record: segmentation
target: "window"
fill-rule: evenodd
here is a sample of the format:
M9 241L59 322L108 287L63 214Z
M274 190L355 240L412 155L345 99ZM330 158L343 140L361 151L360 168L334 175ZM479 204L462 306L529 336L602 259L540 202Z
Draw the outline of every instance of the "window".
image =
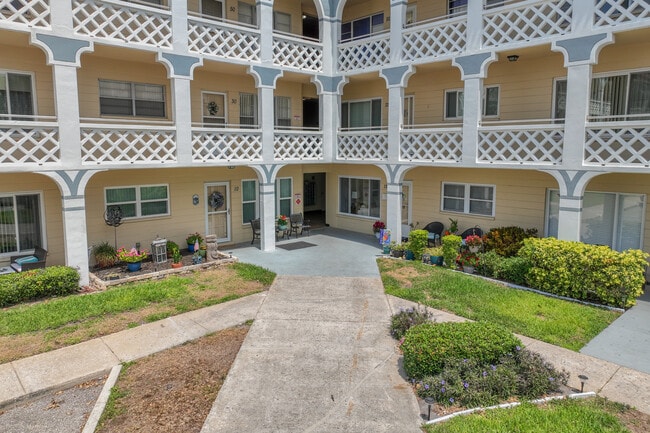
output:
M405 18L405 24L409 25L415 23L417 20L417 6L413 4L414 5L408 5L407 8Z
M105 115L131 116L154 117L165 117L165 90L164 86L160 85L125 82L100 80L99 85L100 107L100 114Z
M292 212L292 178L278 178L276 181L276 214L281 215L289 216Z
M452 15L462 14L467 12L467 0L449 0L448 7L449 5L449 14Z
M593 77L591 81L589 108L589 115L594 116L601 121L625 120L625 115L638 115L626 119L633 120L649 119L645 116L637 116L650 114L650 71L642 71L640 72L621 73L613 75ZM558 79L555 83L555 106L553 111L555 118L562 119L566 114L566 106L567 84L566 79Z
M282 127L291 127L291 98L282 96L274 96L274 118L275 126Z
M239 1L238 4L238 21L242 23L251 25L256 27L257 23L256 12L256 7L254 4L250 4Z
M460 89L454 89L445 91L445 119L460 119L463 117L464 109L464 91ZM499 102L499 86L491 86L483 88L482 103L482 116L489 117L494 116L498 116Z
M242 180L242 224L248 224L250 220L258 218L259 214L258 209L258 201L257 180Z
M346 101L342 103L341 120L342 128L364 128L377 129L381 127L381 108L382 102L380 98L362 101Z
M12 115L25 115L30 116L34 115L34 95L32 81L32 76L29 74L5 72L0 72L0 119L9 120L24 120L24 118L13 117Z
M291 15L286 13L278 12L273 12L273 25L275 30L286 33L291 33Z
M201 15L218 18L223 18L223 1L217 0L201 0Z
M40 203L42 196L38 193L15 194L9 195L3 193L0 197L0 254L5 254L18 253L32 249L36 246L43 246L44 232L42 211Z
M257 127L258 123L258 110L257 95L248 93L240 93L240 125L243 127Z
M373 15L342 23L341 26L341 42L362 38L383 31L384 27L384 14L382 12Z
M105 188L105 201L107 210L113 207L119 206L122 212L122 218L139 218L169 215L169 197L167 185L147 185L143 186L133 186L109 188Z
M403 116L403 125L414 125L414 95L408 95L404 97Z
M227 123L225 107L226 95L221 93L207 92L202 92L202 100L203 124L209 124L224 125Z
M490 185L481 185L450 183L443 183L442 189L442 199L441 210L446 211L485 216L494 216L495 192L495 187Z
M339 213L366 216L376 218L380 218L380 180L376 179L362 178L339 177Z
M645 213L646 199L644 194L613 193L607 192L585 192L582 209L580 225L580 241L591 244L607 245L616 250L621 251L628 249L642 249L643 225ZM558 233L559 199L559 190L549 190L547 198L547 227L546 231L547 235L557 237Z

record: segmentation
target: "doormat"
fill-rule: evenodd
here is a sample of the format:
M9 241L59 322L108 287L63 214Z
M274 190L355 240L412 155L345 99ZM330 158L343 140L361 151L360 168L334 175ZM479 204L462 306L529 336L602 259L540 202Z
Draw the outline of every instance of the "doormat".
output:
M314 244L307 242L301 241L297 241L299 242L295 242L281 245L277 245L277 247L289 251L294 250L311 247L316 246L316 244Z

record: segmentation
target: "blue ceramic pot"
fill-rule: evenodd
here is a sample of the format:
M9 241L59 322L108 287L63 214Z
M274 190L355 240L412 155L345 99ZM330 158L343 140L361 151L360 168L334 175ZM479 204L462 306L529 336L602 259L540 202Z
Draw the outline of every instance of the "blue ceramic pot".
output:
M127 263L127 267L130 272L132 272L139 271L141 268L141 262L137 262L133 263Z

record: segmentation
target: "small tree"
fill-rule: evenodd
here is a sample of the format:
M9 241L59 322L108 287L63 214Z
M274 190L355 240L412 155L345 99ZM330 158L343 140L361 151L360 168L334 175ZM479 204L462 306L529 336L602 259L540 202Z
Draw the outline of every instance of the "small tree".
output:
M453 268L456 264L456 258L458 255L460 247L462 243L462 238L457 235L448 235L442 237L443 254L445 266Z
M428 232L425 230L412 230L409 234L409 250L412 251L416 260L421 260L424 249L427 247L428 236Z

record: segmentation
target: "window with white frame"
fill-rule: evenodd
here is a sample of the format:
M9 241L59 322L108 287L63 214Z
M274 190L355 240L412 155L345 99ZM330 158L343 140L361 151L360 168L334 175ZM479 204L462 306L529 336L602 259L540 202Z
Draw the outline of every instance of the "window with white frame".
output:
M165 117L165 87L161 85L141 83L127 82L104 80L99 80L100 112L101 115L135 116L150 117Z
M253 26L257 26L256 9L256 5L243 2L239 1L238 4L238 21L241 23L248 24Z
M106 210L119 206L121 210L123 218L140 218L170 215L170 209L168 185L143 185L136 186L109 187L105 189L105 206Z
M339 177L339 213L364 216L376 218L380 217L380 179L348 177Z
M201 6L201 15L206 16L217 18L223 18L223 12L224 2L219 0L201 0L200 4Z
M450 183L444 182L442 187L441 210L446 211L485 216L494 216L495 206L495 185L489 185L470 184L460 183Z
M227 123L226 112L226 95L222 93L210 92L202 92L202 101L203 123L213 125L211 124L224 125Z
M354 101L346 101L342 102L341 117L342 115L341 124L342 128L371 128L373 129L381 127L381 110L382 100L378 97L377 99Z
M641 249L643 245L643 227L646 210L646 194L639 194L608 192L591 192L587 191L584 195L580 223L580 241L591 244L607 245L616 250L621 251L628 249ZM546 235L557 237L560 198L558 190L549 190L547 197L546 222Z
M589 106L589 115L601 121L624 120L647 120L650 113L650 71L632 71L599 75L592 78L591 83ZM557 79L555 83L554 100L555 105L553 110L555 118L560 119L564 118L566 114L566 106L567 84L566 79Z
M276 214L281 215L289 216L292 212L292 178L278 178L276 181Z
M449 14L451 15L455 15L462 14L467 12L467 0L449 0L448 5Z
M247 93L240 93L239 97L240 105L240 125L243 127L256 127L258 124L258 105L257 94Z
M445 119L462 119L464 111L464 93L463 89L453 89L445 91ZM499 115L499 86L488 86L483 88L482 99L482 116L487 117L494 117Z
M291 33L291 15L287 13L280 12L274 11L273 16L273 28L278 31L286 33Z
M405 24L407 25L414 24L417 20L417 5L413 4L409 5L407 5L407 8L405 18Z
M280 127L291 127L291 98L283 96L274 96L274 122L275 126Z
M373 15L360 18L351 21L345 22L341 24L341 42L363 38L382 31L384 28L384 15L382 11Z
M0 71L0 120L24 120L13 116L17 115L34 115L34 107L35 107L32 75L23 73Z
M406 95L403 102L404 106L403 107L403 125L414 125L414 95Z
M40 193L17 193L13 194L2 193L0 196L0 255L4 254L19 253L28 250L34 249L35 246L44 246L43 242L45 237Z
M242 224L248 224L250 220L258 218L259 214L258 207L258 184L257 180L244 179L241 184L242 194Z

